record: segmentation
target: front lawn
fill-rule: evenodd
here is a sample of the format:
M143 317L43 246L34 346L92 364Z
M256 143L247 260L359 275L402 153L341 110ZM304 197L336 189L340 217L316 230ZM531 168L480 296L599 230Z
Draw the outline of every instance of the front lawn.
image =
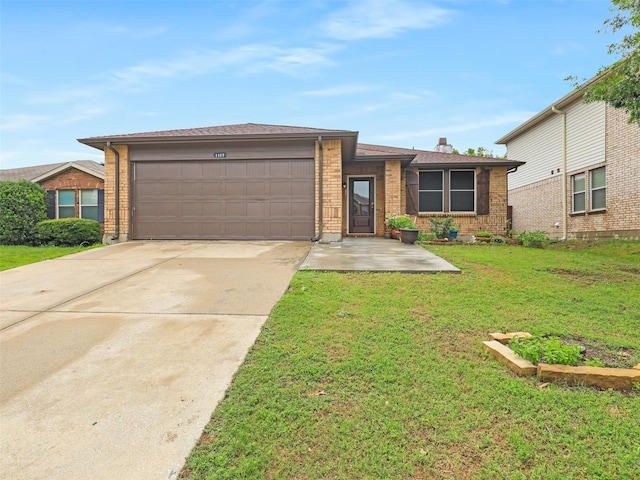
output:
M64 247L42 246L38 247L22 246L14 246L0 245L0 271L9 269L28 264L59 257L86 250L89 248L94 248L97 246L87 247Z
M290 290L276 306L183 470L181 478L246 479L607 479L640 478L640 391L620 392L541 384L534 378L516 378L500 363L483 352L481 343L491 331L527 331L537 334L580 337L632 352L630 361L640 362L640 242L607 242L584 249L562 246L540 249L498 245L428 246L430 250L464 270L458 275L339 273L298 272L292 280Z

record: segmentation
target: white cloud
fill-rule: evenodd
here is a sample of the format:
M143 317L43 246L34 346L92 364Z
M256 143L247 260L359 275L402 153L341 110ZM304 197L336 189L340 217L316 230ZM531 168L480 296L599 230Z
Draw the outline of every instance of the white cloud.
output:
M313 96L328 97L348 95L356 94L368 91L374 90L376 88L370 85L358 84L347 84L316 90L308 91L301 93L304 95Z
M331 63L328 55L338 47L330 45L320 45L315 47L301 48L282 48L269 45L254 44L234 48L227 51L209 50L194 52L186 52L173 58L165 60L147 61L108 75L110 87L114 89L135 90L145 86L150 81L155 79L170 78L182 75L200 75L213 72L225 71L230 67L237 67L238 71L255 73L271 70L293 75L305 72L308 68Z
M326 34L330 37L342 40L351 40L369 38L387 38L396 36L406 30L414 29L426 29L445 22L448 18L451 12L445 9L419 3L411 3L401 0L370 0L362 1L356 0L349 7L332 15L326 27Z

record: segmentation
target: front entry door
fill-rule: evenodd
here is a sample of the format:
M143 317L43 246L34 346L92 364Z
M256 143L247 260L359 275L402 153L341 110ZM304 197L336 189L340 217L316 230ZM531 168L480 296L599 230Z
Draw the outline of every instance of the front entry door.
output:
M375 233L375 219L374 214L375 210L374 197L374 178L349 178L349 233Z

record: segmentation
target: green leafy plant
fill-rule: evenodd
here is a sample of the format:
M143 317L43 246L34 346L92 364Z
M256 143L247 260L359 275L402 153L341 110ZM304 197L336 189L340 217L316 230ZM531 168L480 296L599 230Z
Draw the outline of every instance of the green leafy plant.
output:
M410 220L409 215L389 214L385 218L387 225L389 229L395 229L408 228L415 229L416 225Z
M488 238L492 237L492 233L488 231L479 231L475 233L476 238L477 237Z
M541 363L558 364L576 366L581 358L581 347L578 345L564 345L558 337L547 337L533 336L521 338L519 337L514 337L510 340L509 345L516 354L536 364Z
M603 367L605 366L603 362L598 358L592 358L594 359L589 359L585 360L585 364L586 366L599 367Z
M46 219L46 205L45 190L39 185L26 180L17 181L0 181L0 244L9 245L19 245L26 244L30 241L32 233L38 222Z
M550 240L549 239L545 232L541 231L527 232L525 231L518 236L518 238L525 246L537 248L542 248L548 244Z
M422 242L431 241L435 240L436 237L434 233L430 232L424 232L420 231L418 235L417 241Z
M34 231L32 243L36 245L68 246L91 245L101 242L101 228L99 223L93 220L76 218L63 218L65 219L48 220L40 222L36 227Z
M443 219L441 218L429 218L431 225L431 233L435 234L436 238L441 239L449 238L450 232L453 228L455 226L453 217L447 217Z

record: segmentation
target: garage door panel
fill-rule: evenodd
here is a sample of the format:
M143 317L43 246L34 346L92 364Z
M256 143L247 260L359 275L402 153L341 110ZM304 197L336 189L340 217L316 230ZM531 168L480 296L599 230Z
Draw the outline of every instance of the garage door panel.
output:
M135 176L133 195L134 206L133 238L148 239L310 239L314 234L314 163L312 159L292 160L276 160L175 161L139 162L134 164Z
M310 190L313 191L314 187L313 180L309 181L295 181L291 183L290 195L295 198L298 198L302 196Z
M227 197L239 197L244 198L246 195L246 183L237 181L230 181L225 184L225 193Z

